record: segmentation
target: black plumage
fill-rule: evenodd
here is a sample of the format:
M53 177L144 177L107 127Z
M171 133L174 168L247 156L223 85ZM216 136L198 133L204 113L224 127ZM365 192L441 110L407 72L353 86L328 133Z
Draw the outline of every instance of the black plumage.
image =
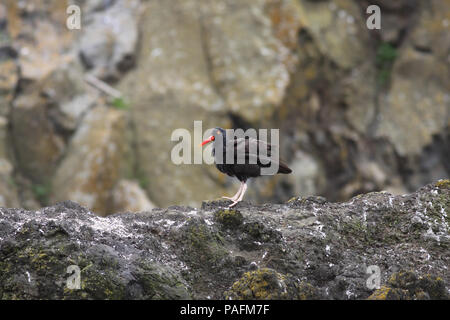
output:
M246 181L250 178L258 177L262 175L262 168L269 168L271 165L277 167L276 173L288 174L293 171L283 162L276 158L272 157L274 147L270 144L260 140L246 136L241 138L234 136L230 139L227 135L225 130L221 128L215 128L211 137L203 142L202 145L213 141L212 155L214 156L216 168L223 173L236 178L241 182L241 186L235 196L230 198L224 197L233 201L230 207L235 205L242 200L244 194L247 188Z

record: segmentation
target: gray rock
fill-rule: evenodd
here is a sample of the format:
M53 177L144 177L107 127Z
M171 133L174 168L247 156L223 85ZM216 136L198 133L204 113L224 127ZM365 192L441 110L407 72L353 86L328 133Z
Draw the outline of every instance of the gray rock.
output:
M295 198L285 204L256 206L243 202L233 210L226 209L226 201L204 203L201 209L176 206L139 213L130 213L99 217L73 202L65 202L36 211L28 211L21 209L0 209L0 299L203 299L210 298L253 299L367 299L417 298L449 299L448 289L450 281L448 270L450 237L449 233L450 181L444 180L424 187L411 195L395 196L385 193L371 193L358 196L346 203L330 203L315 197L305 199ZM371 265L379 266L382 287L378 291L367 287L367 268ZM71 264L80 267L81 289L75 290L67 287L67 269ZM426 229L410 223L418 215ZM436 237L428 237L429 228Z
M321 53L328 57L342 69L348 69L362 64L370 55L370 40L364 20L360 13L360 7L356 1L315 1L299 0L300 14L300 19L311 34Z
M99 93L93 88L85 82L81 63L75 62L62 66L48 77L43 86L43 92L49 99L53 105L49 113L49 118L56 124L58 128L65 132L73 132L78 126L83 117L89 109L93 107L99 97Z
M388 137L395 147L397 152L402 156L419 154L424 147L431 144L434 135L445 131L449 124L450 96L447 89L450 85L448 55L450 48L450 39L448 35L448 28L445 24L446 14L450 9L449 2L435 1L430 1L430 5L437 14L431 15L427 9L422 11L417 25L413 29L394 64L392 72L392 86L390 92L381 104L379 116L381 120L377 132L377 136ZM420 73L420 77L414 76Z
M88 6L88 11L92 12L89 17L87 25L83 28L84 32L80 41L80 54L83 61L88 68L93 70L94 75L102 79L118 79L121 73L131 68L135 62L135 52L137 45L138 35L137 18L137 10L140 1L134 0L132 1L117 1L112 6L105 8L101 6ZM105 9L103 12L99 9Z
M112 208L110 208L110 212L132 212L149 211L156 207L148 198L145 192L139 185L137 182L123 179L119 181L114 188L112 192Z
M65 147L65 143L63 139L58 133L49 116L52 105L51 100L43 94L43 89L46 85L45 81L41 82L35 82L30 85L23 94L19 96L13 101L10 120L11 124L11 143L14 148L17 162L16 166L29 178L34 182L44 184L48 183L53 172L56 164L63 153Z
M305 196L320 194L323 189L323 186L325 182L325 178L323 173L323 169L320 167L320 163L310 155L304 152L298 151L295 156L295 157L290 163L290 167L293 171L293 173L287 177L287 179L293 187L294 194Z
M110 194L120 176L126 148L124 130L126 126L126 118L122 111L100 105L92 109L85 117L83 122L71 140L66 154L56 171L52 181L52 194L51 199L52 203L59 201L72 200L79 202L99 214L106 214L110 207Z
M213 84L223 98L227 109L238 114L251 122L256 122L270 117L272 110L281 104L290 81L290 73L295 65L295 58L289 47L289 43L296 33L300 26L297 7L294 1L283 0L269 6L266 0L226 0L224 1L205 1L201 7L202 36L204 40Z

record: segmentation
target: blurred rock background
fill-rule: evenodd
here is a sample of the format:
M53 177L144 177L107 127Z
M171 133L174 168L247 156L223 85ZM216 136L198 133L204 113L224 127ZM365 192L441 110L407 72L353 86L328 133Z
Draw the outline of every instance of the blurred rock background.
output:
M177 142L170 141L172 131L178 128L193 130L193 120L203 120L203 130L218 126L229 128L279 128L282 155L294 170L294 174L261 179L249 189L248 198L257 202L284 201L293 196L322 195L333 201L341 201L363 192L386 190L395 194L412 191L429 182L448 177L450 170L450 0L413 1L365 0L95 0L83 1L37 0L33 1L7 0L0 3L0 206L34 209L70 198L102 215L122 211L136 211L177 204L198 206L201 200L234 194L238 185L209 165L174 165L170 160L170 151ZM81 30L68 30L66 8L72 3L81 7ZM368 30L366 9L371 3L381 7L381 30ZM116 90L106 93L98 84L106 83ZM96 86L88 79L100 79Z

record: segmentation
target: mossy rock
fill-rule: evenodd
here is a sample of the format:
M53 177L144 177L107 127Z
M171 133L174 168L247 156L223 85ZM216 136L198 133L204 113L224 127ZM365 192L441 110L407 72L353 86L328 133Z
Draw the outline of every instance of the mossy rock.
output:
M183 241L188 249L185 257L187 262L194 265L203 267L214 266L219 264L227 257L228 253L223 244L224 240L220 233L209 229L206 225L197 223L195 221L191 221L183 232Z
M170 299L191 299L188 287L177 274L170 269L157 263L146 261L144 258L140 264L141 271L137 278L140 283L146 297L159 300L161 299L165 300Z
M299 285L298 289L299 297L300 300L315 300L319 299L319 295L318 291L314 286L310 284L305 282L301 282Z
M299 299L304 300L317 298L317 291L312 285L305 283L298 285L294 279L290 277L277 272L275 270L267 268L264 268L245 273L239 280L234 283L229 291L225 292L225 298L235 300L264 300L281 299L285 300L294 299Z
M449 295L444 282L442 278L430 275L426 275L419 278L418 281L418 288L428 295L430 299L437 300L445 300L450 299ZM416 296L418 296L421 291L417 291Z
M376 290L372 295L368 297L368 300L408 300L409 298L408 292L409 291L396 288L386 287L388 286L382 286L381 288Z
M368 299L373 300L413 300L446 299L450 299L443 280L439 277L428 275L419 278L413 271L399 271L399 272L392 274L387 285L382 287L374 292Z
M244 219L242 214L237 210L234 210L226 209L224 210L219 210L214 213L215 220L220 223L223 227L230 229L239 227L243 222Z
M436 187L440 188L441 189L450 189L450 180L448 179L442 179L444 180L440 180L436 183Z
M414 272L410 271L401 271L391 275L390 279L388 280L388 284L392 287L396 288L400 288L409 290L413 290L416 285L418 279L416 274Z
M92 269L84 270L81 274L81 290L77 291L65 288L65 293L68 298L73 298L73 295L76 295L76 299L82 298L84 294L89 297L95 299L111 300L126 299L126 289L124 284L120 278L120 274L114 270L109 269L99 272L94 268Z
M265 227L265 225L259 222L255 221L256 222L250 222L245 224L243 228L244 232L254 240L264 242L270 242L272 241L277 242L281 240L281 234L275 230Z

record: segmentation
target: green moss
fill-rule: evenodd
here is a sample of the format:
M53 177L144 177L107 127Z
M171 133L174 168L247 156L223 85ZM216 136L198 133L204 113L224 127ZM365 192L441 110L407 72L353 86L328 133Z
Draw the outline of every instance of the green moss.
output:
M17 258L21 259L26 261L26 264L30 265L33 270L37 272L44 272L54 270L56 266L60 264L60 260L58 258L53 252L48 249L44 249L41 247L27 247L17 252Z
M388 284L393 287L397 288L408 289L412 289L415 285L417 281L417 277L415 273L412 271L401 271L391 275L390 279L388 280Z
M26 269L32 276L32 278L36 277L37 283L33 284L39 292L39 298L50 299L62 295L62 299L82 299L86 298L99 299L122 299L126 298L126 289L122 282L117 266L110 265L105 269L99 270L96 265L82 254L78 257L67 258L63 253L50 248L38 246L28 246L30 247L20 248L6 259L0 262L0 283L4 284L0 290L4 290L2 298L7 299L35 299L22 287L31 285L25 280L24 281L18 280L10 281L17 272L17 266L27 266ZM81 270L81 290L67 288L65 281L68 276L66 273L67 268L71 263L79 266ZM62 277L62 283L58 285L52 280L56 277L58 278Z
M398 54L396 48L395 48L390 44L386 42L384 42L378 47L377 51L376 60L377 64L392 63L396 58Z
M299 285L295 280L272 269L266 268L262 268L257 270L245 273L242 277L233 284L229 291L225 292L225 299L248 300L260 300L283 299L299 299L301 300L316 299L318 298L317 289L308 283L303 282Z
M387 284L374 292L368 299L373 300L408 300L412 299L414 300L421 299L419 300L430 299L449 299L445 284L441 278L429 275L426 275L422 277L418 277L413 271L402 271L392 274Z
M109 300L126 299L126 288L122 280L117 263L115 263L110 260L104 262L106 266L100 268L100 266L92 261L85 254L81 253L78 256L68 260L72 263L80 267L80 271L81 289L68 289L64 283L63 295L63 299L96 299ZM64 263L64 274L67 267Z
M345 237L346 242L348 245L371 246L375 243L395 244L411 236L410 234L405 234L401 231L402 215L398 212L394 210L390 210L380 215L376 218L382 220L375 223L370 223L370 225L363 221L361 217L352 217L349 221L341 222L339 231L341 235Z
M399 289L387 287L388 286L382 286L381 288L376 290L372 295L368 297L368 300L408 300L408 294L406 290Z
M16 247L8 248L8 254L1 259L0 266L0 290L2 299L36 299L35 293L37 292L44 297L50 298L53 295L57 295L58 289L57 285L49 279L59 274L63 275L65 271L61 261L61 257L51 249L42 247L38 245L31 245L24 247ZM26 271L32 279L39 279L39 281L29 283L26 277L17 277L17 275L24 275Z
M342 224L342 234L346 236L347 242L352 243L356 241L360 241L364 243L372 241L371 234L360 218L354 217L356 218L353 218L349 221Z
M190 223L186 232L187 247L189 250L187 260L194 264L206 267L216 265L226 257L228 253L223 246L224 240L222 236L217 232L213 232L206 226L202 224L198 224Z
M415 296L419 296L421 291L425 292L427 297L428 295L430 299L437 300L448 300L450 297L448 294L445 284L442 278L434 276L428 274L419 278L417 285L418 289Z
M310 284L305 282L301 282L298 289L299 295L299 299L302 300L316 300L319 298L318 291L315 287Z
M362 220L358 218L353 218L348 222L344 224L344 229L345 233L353 234L357 234L360 235L367 232L367 228L364 224Z
M207 228L203 225L198 225L200 226L192 226L189 231L189 239L191 243L191 246L198 249L204 249L207 244L208 239L209 241L209 236Z
M235 210L225 209L227 210L219 210L214 213L214 218L215 216L216 221L223 225L225 227L230 229L239 227L243 222L244 219L242 215L239 211Z
M121 280L117 270L102 270L102 272L98 272L98 270L90 269L92 270L81 272L81 290L73 290L71 294L76 294L79 298L85 292L90 298L97 299L104 299L108 300L125 299L126 297L125 291L125 287Z
M306 198L298 197L291 197L293 198L289 199L287 203L291 205L291 206L300 205L306 204Z
M436 184L437 187L441 189L450 189L450 181L449 179L445 179L443 180L439 180Z
M282 283L285 279L284 276L268 268L263 268L258 270L246 273L237 281L233 284L230 291L226 293L226 299L236 299L240 300L255 299L259 300L278 299L284 298L288 291L284 291Z

